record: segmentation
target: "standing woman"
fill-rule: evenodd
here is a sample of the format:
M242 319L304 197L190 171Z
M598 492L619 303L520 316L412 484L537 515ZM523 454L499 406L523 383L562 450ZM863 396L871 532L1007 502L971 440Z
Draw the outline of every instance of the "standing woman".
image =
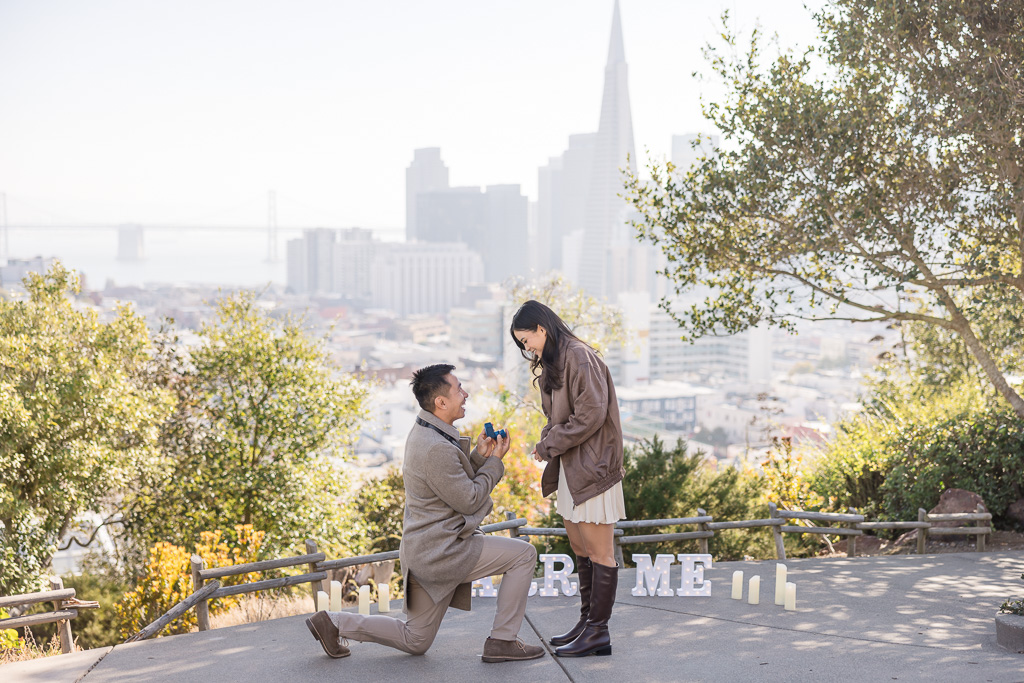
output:
M547 462L542 477L542 494L546 497L557 490L557 512L563 517L571 547L576 555L582 605L580 620L569 632L551 639L557 656L611 655L611 644L608 626L617 587L618 566L614 558L614 523L626 516L621 482L624 476L622 431L614 387L607 367L592 347L580 340L550 308L534 300L526 301L515 314L509 331L529 364L541 391L543 410L548 420L534 451L535 459Z

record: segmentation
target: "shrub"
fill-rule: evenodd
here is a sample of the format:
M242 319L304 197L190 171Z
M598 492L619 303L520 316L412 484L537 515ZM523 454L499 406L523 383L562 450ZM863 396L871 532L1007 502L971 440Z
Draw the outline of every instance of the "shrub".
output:
M662 441L657 437L626 449L624 466L626 471L623 488L627 519L662 519L696 516L699 506L717 519L726 520L752 519L764 515L763 482L756 474L729 467L718 472L708 464L702 452L687 454L685 444L678 442L673 449L666 449ZM765 558L775 555L771 533L762 528L717 532L709 541L709 551L716 561L741 559L746 555ZM698 551L697 541L679 541L622 546L624 555L668 553L694 553ZM534 542L540 552L554 552L571 553L567 539L554 537L543 537ZM550 513L541 520L541 525L550 527L563 526L563 521L552 504ZM694 528L662 527L650 532L672 533Z
M0 651L7 650L19 649L23 646L23 642L15 629L0 629ZM0 619L10 618L10 614L4 609L0 609Z
M757 518L764 515L764 481L753 472L744 472L732 467L716 470L701 452L687 453L685 444L680 441L670 450L666 449L662 441L656 437L627 450L624 494L628 519L648 519L696 516L698 506L719 520L737 520ZM746 555L756 557L770 557L774 555L772 535L764 529L742 529L716 533L708 542L709 551L715 561L739 560ZM624 546L624 553L696 553L699 544L694 540ZM667 527L656 530L663 533L691 530L679 527Z
M191 554L184 548L163 541L151 546L144 574L133 590L125 594L116 607L120 623L121 636L126 638L158 618L194 591L191 573ZM233 535L226 539L221 531L203 532L194 552L204 559L208 568L247 563L257 561L264 534L260 531L254 531L251 525L237 525ZM169 634L188 633L197 624L195 610L189 610L163 630ZM209 601L210 615L229 610L239 601L238 595ZM220 579L223 585L235 585L256 580L256 574L250 573Z
M1024 616L1024 599L1020 599L1016 600L1007 600L1002 603L1000 607L1000 613L1006 613ZM1024 579L1024 574L1022 574L1020 578Z
M982 497L999 526L1005 524L1005 513L1010 504L1021 497L1024 478L1024 421L1003 407L990 407L974 413L943 420L934 424L907 424L890 443L894 453L891 460L891 469L881 488L885 513L893 519L915 519L918 508L930 509L936 504L941 493L948 488L961 488L975 492Z
M366 553L374 553L398 550L402 537L405 499L404 481L401 470L397 467L390 467L382 478L367 480L356 494L352 504L354 517L361 524L365 538Z
M883 519L915 520L918 508L931 509L945 489L955 487L973 491L982 496L999 525L1005 523L1002 518L1009 504L1021 497L1024 472L1024 421L975 385L958 385L939 391L909 383L901 385L888 382L873 387L873 403L868 413L836 424L836 437L819 453L810 482L813 490L831 501L833 508L853 507Z
M72 634L76 645L82 649L89 649L114 645L122 641L120 630L120 618L117 611L117 604L128 587L121 579L111 574L100 572L87 571L79 575L69 575L62 577L66 588L75 588L78 599L99 601L99 607L94 609L80 609L76 618L72 620ZM46 642L57 635L57 624L50 623L32 626L33 637L40 642ZM46 612L52 609L52 603L44 603L36 606L35 612Z

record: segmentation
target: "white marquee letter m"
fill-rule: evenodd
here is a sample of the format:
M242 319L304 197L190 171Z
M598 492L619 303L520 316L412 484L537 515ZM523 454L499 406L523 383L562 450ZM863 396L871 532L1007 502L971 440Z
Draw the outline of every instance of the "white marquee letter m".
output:
M669 554L658 554L652 567L650 555L646 554L633 554L632 559L636 565L636 584L630 593L635 597L641 597L649 595L655 595L665 597L675 595L674 591L670 587L670 567L676 556Z

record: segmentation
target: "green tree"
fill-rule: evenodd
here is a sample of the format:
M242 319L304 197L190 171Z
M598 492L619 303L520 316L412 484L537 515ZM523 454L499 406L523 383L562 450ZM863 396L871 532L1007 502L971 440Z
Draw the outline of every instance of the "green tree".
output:
M403 529L405 498L404 479L400 468L393 466L388 468L384 476L366 481L357 491L352 504L353 518L362 526L366 542L363 552L372 553L399 550Z
M681 173L669 165L651 167L652 183L633 175L628 182L629 197L643 217L635 223L641 235L661 246L670 261L666 272L681 292L702 283L713 290L706 302L674 313L690 338L717 331L738 332L762 321L791 329L795 320L912 321L938 329L960 341L987 379L1018 415L1024 417L1024 400L1005 378L1010 365L1001 348L1003 338L986 327L986 315L1019 321L1024 315L1024 79L1024 5L1021 1L941 0L934 2L835 0L818 15L821 44L799 56L787 51L765 65L756 31L747 50L735 52L736 37L726 35L727 49L708 48L712 68L727 84L725 100L704 106L705 115L723 134L722 148ZM1019 359L1020 334L1013 339Z
M557 273L532 280L520 279L511 281L509 297L516 308L529 299L536 300L550 307L565 322L575 335L592 346L601 353L606 353L610 349L625 342L625 332L622 313L616 306L590 296Z
M82 512L105 508L140 468L145 468L155 456L158 427L169 409L170 399L163 390L149 385L145 378L150 338L144 321L125 306L119 308L111 321L103 323L95 309L77 306L70 296L78 291L78 278L58 262L44 275L30 274L25 280L27 299L0 300L0 595L38 589L60 539Z
M163 441L167 457L160 471L142 478L126 510L127 525L144 549L159 540L189 547L198 541L201 531L250 524L267 535L262 551L272 553L297 547L308 536L327 543L343 543L345 531L340 503L346 491L343 471L331 461L347 458L367 409L368 386L335 369L323 340L310 337L299 318L276 319L266 314L254 292L242 292L225 296L216 303L216 319L200 329L201 344L185 352L166 339L154 381L173 385L178 399L173 417L164 426Z

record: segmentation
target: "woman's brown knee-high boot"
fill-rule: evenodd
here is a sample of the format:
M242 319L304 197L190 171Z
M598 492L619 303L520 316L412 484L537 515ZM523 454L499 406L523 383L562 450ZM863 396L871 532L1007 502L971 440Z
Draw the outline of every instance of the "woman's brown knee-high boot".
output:
M593 562L593 574L590 613L583 631L573 642L555 649L555 655L565 657L579 657L591 655L610 655L612 651L608 623L614 604L619 566L610 567Z
M565 645L574 641L583 631L590 613L592 573L592 563L589 557L577 556L578 585L581 602L580 618L576 625L566 633L550 638L549 643L555 646Z

